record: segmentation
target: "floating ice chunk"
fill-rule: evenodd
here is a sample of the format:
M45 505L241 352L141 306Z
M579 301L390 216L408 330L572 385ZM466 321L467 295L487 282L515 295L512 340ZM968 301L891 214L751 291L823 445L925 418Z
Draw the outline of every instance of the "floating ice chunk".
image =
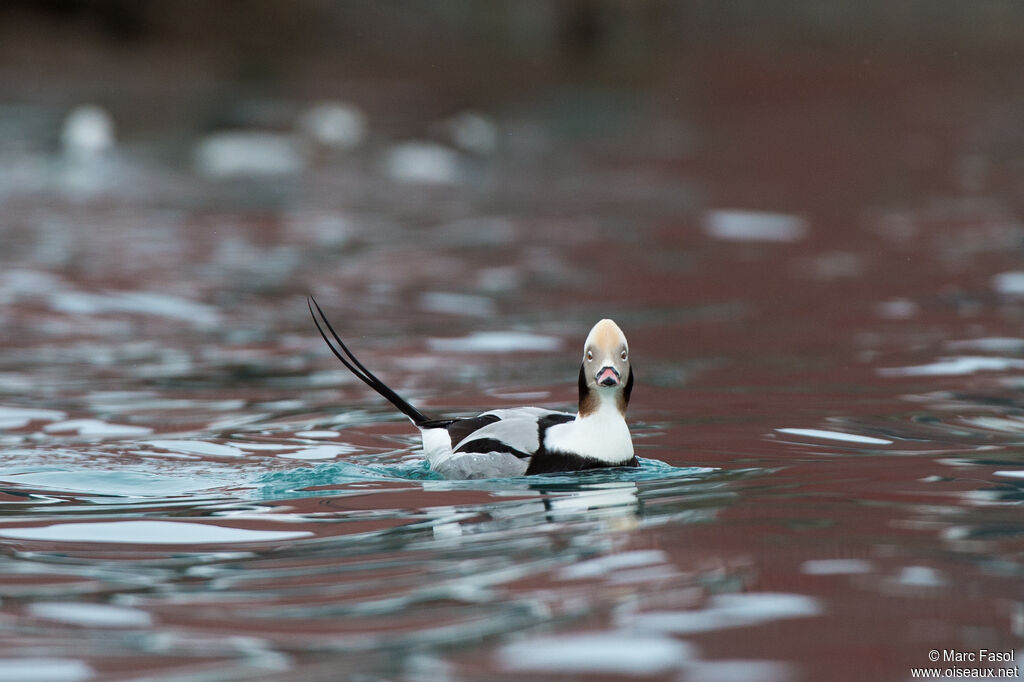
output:
M306 431L301 431L294 433L297 437L314 439L333 438L340 435L340 431L330 430L308 430Z
M713 596L705 609L678 611L652 611L629 616L624 623L635 629L682 634L690 634L757 625L788 618L822 616L823 610L817 599L806 595L766 592L761 593L727 594Z
M80 660L56 658L26 658L0 658L0 667L5 679L14 680L21 682L80 682L94 678L97 673L85 662Z
M499 130L497 125L490 119L477 112L471 111L466 111L450 118L446 123L446 127L454 144L462 150L481 155L489 155L495 152L498 146L499 138Z
M897 377L912 376L965 375L981 371L1001 371L1024 368L1024 359L980 356L962 356L941 358L937 362L923 365L898 368L882 368L877 371L882 376Z
M918 308L917 304L908 299L897 298L879 302L874 306L874 310L877 315L885 319L908 319L913 317L917 314Z
M65 286L63 279L50 273L27 268L10 267L5 269L0 275L0 293L4 297L0 299L6 303L24 297L36 297L40 291L49 291Z
M37 388L37 381L28 375L14 372L0 372L0 392L4 392L14 394L23 394L27 393L32 389Z
M900 584L915 587L938 587L946 585L948 582L941 572L933 568L925 566L908 566L903 567L897 579Z
M524 332L500 331L502 332L475 332L467 336L458 338L434 338L428 339L428 345L432 350L443 352L495 353L525 351L552 351L561 348L561 339L554 337Z
M1024 429L1024 420L1010 417L1000 417L981 416L970 418L964 418L963 422L986 429L1011 433L1021 433Z
M175 296L156 292L138 291L107 292L101 294L73 291L58 291L50 294L50 303L53 310L72 314L93 315L114 312L144 314L188 321L199 327L208 327L216 325L219 320L217 309L211 306Z
M53 421L63 419L67 414L57 410L12 407L0 406L0 429L11 429L20 428L27 425L32 421Z
M807 231L807 224L804 218L795 215L747 210L714 210L709 212L705 218L705 232L714 238L731 241L795 242L805 238Z
M455 152L438 144L423 142L408 142L393 147L386 153L384 164L386 174L393 180L401 182L426 184L449 185L458 183L459 167L459 158Z
M84 160L100 157L113 149L115 142L114 123L109 113L99 106L89 104L79 106L73 109L64 120L60 136L61 144L66 155L73 158Z
M693 645L673 638L648 634L638 635L623 631L556 636L552 635L515 642L502 647L498 653L501 666L507 670L632 675L651 675L668 671L688 664L697 657Z
M804 561L801 567L801 572L807 575L840 575L869 573L875 570L871 562L860 559L821 559Z
M420 308L426 311L446 314L484 317L492 315L496 312L495 304L490 298L475 295L441 292L424 292L419 298Z
M306 165L306 155L301 145L291 135L261 131L232 131L210 134L197 145L194 154L196 169L204 176L217 179L248 177L291 175L301 172Z
M151 440L144 443L154 447L183 453L224 457L240 457L245 455L244 451L234 446L208 442L200 440Z
M48 433L74 432L82 436L127 437L148 435L153 433L153 429L148 427L113 424L94 419L77 419L51 423L44 426L43 430Z
M971 350L985 352L994 352L1019 353L1024 352L1024 339L1012 337L990 337L984 338L950 341L945 345L952 350Z
M259 451L269 451L292 450L301 448L303 446L291 444L261 443L242 443L240 442L233 445L244 450Z
M567 567L560 572L559 578L566 580L596 577L624 569L650 565L668 563L668 557L666 553L660 550L638 550L600 557L575 564Z
M304 244L311 243L330 249L340 249L348 245L358 233L358 226L352 218L335 212L327 211L295 211L285 215L286 220L285 227L288 237ZM233 262L239 267L252 266L252 262L245 262L229 251L223 254L228 261ZM251 251L255 248L249 246L244 250Z
M485 269L480 271L477 278L478 284L481 289L490 292L506 292L514 290L521 286L522 278L522 274L519 268L514 266L499 266Z
M787 434L821 439L877 445L891 445L893 441L889 440L841 432L813 429L787 428L776 429L777 432Z
M129 521L64 523L43 526L28 526L0 528L0 537L17 539L62 542L128 543L137 544L180 544L185 545L223 543L258 542L289 540L312 535L310 531L277 531L255 530L218 526L213 524L166 521L133 520Z
M354 451L353 447L342 445L322 445L277 455L279 457L289 459L313 460L332 459L340 455Z
M306 386L315 387L334 386L352 383L355 378L352 373L345 369L339 370L325 370L312 372L294 381L298 384Z
M1001 470L994 472L994 476L998 476L1012 478L1019 478L1024 479L1024 470Z
M671 565L662 564L658 565L617 571L607 577L607 582L611 585L637 584L648 585L654 582L667 580L681 576L681 572Z
M995 275L992 279L992 285L996 292L1010 296L1024 296L1024 272L1020 271L1011 271Z
M715 595L711 600L710 607L720 612L745 613L761 622L783 618L817 616L823 613L820 603L816 598L805 595L775 592L756 592L752 593L736 593Z
M717 660L715 661L698 661L687 668L685 679L689 682L785 682L791 680L803 679L794 665L785 662L761 660Z
M27 610L30 616L48 620L90 627L123 628L138 628L152 625L152 616L145 610L101 604L69 602L37 602L29 605Z
M299 120L299 128L319 144L340 149L350 149L358 146L365 140L367 127L365 114L355 106L341 102L323 102L313 106L303 113Z

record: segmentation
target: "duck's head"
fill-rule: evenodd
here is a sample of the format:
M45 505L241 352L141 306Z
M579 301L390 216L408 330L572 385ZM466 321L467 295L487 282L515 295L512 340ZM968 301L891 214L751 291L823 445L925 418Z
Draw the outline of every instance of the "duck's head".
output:
M579 379L580 403L580 413L584 416L597 410L605 401L614 400L617 407L624 415L629 399L633 382L633 374L630 362L628 343L623 332L613 320L603 319L592 328L586 340Z

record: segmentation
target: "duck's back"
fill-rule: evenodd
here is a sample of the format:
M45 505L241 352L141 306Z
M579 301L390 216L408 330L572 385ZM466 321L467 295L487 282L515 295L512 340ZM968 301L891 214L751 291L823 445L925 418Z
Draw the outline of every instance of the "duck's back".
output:
M520 407L492 410L476 417L428 422L419 426L422 435L425 454L432 470L450 478L493 478L525 475L531 459L541 447L542 430L552 425L574 420L576 415L535 407Z

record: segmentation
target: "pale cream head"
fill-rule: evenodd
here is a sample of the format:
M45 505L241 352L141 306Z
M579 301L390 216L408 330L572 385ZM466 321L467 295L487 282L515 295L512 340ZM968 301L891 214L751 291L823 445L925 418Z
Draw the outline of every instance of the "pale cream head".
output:
M602 319L592 328L585 342L583 360L583 366L587 384L594 388L602 389L619 387L627 378L629 371L629 348L624 333L612 319Z

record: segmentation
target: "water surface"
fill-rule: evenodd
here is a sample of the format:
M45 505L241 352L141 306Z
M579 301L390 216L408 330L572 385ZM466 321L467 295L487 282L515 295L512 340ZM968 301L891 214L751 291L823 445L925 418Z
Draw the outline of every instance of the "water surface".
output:
M840 61L786 68L708 65L708 79L686 85L701 98L672 98L674 84L652 93L552 91L553 101L590 103L564 109L541 100L486 111L501 140L493 154L458 151L455 142L392 153L418 129L400 116L368 119L375 136L351 154L276 167L273 177L212 178L191 164L156 152L161 137L124 142L111 156L74 161L39 143L6 153L0 237L0 670L13 680L402 679L637 678L702 680L907 679L932 649L1016 650L1024 630L1021 594L1024 480L1024 370L1020 102L970 79L914 73L915 86ZM637 377L630 414L640 470L462 482L441 480L425 467L412 426L333 361L307 316L307 293L314 294L363 361L425 412L454 416L518 404L571 408L582 339L596 319L612 316L629 336ZM203 143L199 127L166 133L180 149ZM31 117L15 108L3 113L15 129ZM846 86L806 93L806 79ZM760 107L739 106L753 92Z

